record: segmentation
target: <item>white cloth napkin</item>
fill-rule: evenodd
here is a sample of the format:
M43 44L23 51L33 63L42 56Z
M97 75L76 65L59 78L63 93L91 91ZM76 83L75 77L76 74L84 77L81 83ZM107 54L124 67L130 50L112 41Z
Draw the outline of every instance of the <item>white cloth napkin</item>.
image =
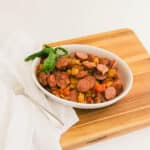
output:
M49 149L56 150L62 149L59 142L61 134L78 121L78 118L73 108L59 104L46 98L44 94L36 87L32 79L31 74L31 62L24 62L24 57L40 49L36 41L29 35L25 33L13 33L8 40L0 50L0 150L51 150ZM64 124L63 126L58 123L52 116L45 113L36 105L35 106L34 102L38 102L48 110L57 116Z

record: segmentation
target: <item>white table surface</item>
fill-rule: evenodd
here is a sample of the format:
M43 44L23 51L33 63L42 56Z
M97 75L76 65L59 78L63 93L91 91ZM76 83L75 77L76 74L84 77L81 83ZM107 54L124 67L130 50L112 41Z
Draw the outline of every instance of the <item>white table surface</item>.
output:
M149 18L150 10L150 0L85 0L11 0L0 0L0 47L3 43L3 41L7 39L12 32L16 32L21 31L30 33L34 37L42 44L48 42L76 37L86 35L107 31L114 30L114 29L127 27L133 29L141 40L148 51L150 48L150 16ZM111 139L100 142L81 148L81 150L119 150L134 150L132 149L141 150L150 150L150 144L149 140L150 136L150 128L146 128L141 130Z

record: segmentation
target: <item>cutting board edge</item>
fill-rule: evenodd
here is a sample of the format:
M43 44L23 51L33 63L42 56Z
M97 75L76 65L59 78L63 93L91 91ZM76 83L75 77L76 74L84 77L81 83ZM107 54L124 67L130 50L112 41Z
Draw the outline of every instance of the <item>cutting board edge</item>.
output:
M77 148L89 145L90 144L94 144L95 142L99 142L103 140L109 139L115 137L127 134L128 133L132 133L130 132L136 131L143 128L148 127L150 126L150 119L148 120L141 118L141 121L138 120L136 123L137 124L133 124L132 120L128 126L125 127L127 128L117 126L120 128L116 129L110 129L112 130L105 133L106 134L101 134L97 139L97 137L95 138L91 137L87 140L83 142L83 141L72 144L66 146L64 143L64 145L62 144L64 150L69 150L71 148ZM139 111L132 112L133 115L139 113L142 115L142 110L137 110ZM119 116L122 118L124 118L124 116ZM149 110L149 108L145 109L148 110ZM129 114L128 112L127 116Z
M150 121L146 122L142 123L144 124L140 124L136 126L131 127L124 129L121 130L107 135L107 134L98 138L93 139L91 140L76 144L68 146L63 145L65 146L63 146L63 150L71 150L69 149L74 150L78 150L76 149L81 148L85 146L89 146L93 144L96 144L97 142L101 142L105 140L107 140L121 136L125 135L132 132L137 132L135 131L140 130L144 128L148 128L150 125Z
M128 28L119 28L121 29L117 29L104 32L97 33L90 35L92 34L88 34L86 35L73 38L69 38L65 40L62 40L53 42L49 42L48 45L52 46L56 46L64 44L68 44L69 41L69 44L74 43L78 40L86 40L88 39L86 38L91 39L94 37L98 37L96 36L102 37L108 35L116 34L120 33L124 33L127 34L128 32L133 34L136 35L134 31L132 29Z

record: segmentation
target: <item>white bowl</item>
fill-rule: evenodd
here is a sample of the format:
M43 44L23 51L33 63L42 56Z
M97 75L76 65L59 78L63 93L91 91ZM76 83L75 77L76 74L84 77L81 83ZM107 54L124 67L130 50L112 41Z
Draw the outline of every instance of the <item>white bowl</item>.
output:
M76 102L71 101L60 98L52 94L42 87L38 81L36 75L36 68L39 63L40 59L36 59L33 61L32 68L32 76L34 81L38 88L40 88L41 91L51 99L49 100L53 100L56 102L73 107L83 109L91 109L102 108L111 105L115 103L127 95L132 86L133 80L133 76L131 71L128 65L119 57L113 53L112 53L107 50L101 49L103 48L98 48L93 46L76 44L73 44L69 45L64 45L60 46L63 47L67 49L69 53L72 52L77 51L81 51L89 53L92 53L98 56L105 56L109 58L115 59L118 63L118 67L121 77L123 81L123 85L124 89L122 93L113 99L112 100L101 103L91 104L87 104Z

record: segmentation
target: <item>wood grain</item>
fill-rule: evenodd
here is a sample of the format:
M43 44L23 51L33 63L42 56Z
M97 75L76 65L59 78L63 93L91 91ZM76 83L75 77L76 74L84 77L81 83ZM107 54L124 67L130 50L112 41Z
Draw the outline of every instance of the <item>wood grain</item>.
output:
M84 44L93 45L99 47L104 48L116 54L126 61L130 66L134 76L134 83L132 89L128 95L120 101L113 105L106 108L93 110L83 110L75 109L80 119L80 121L66 132L62 135L61 140L62 147L65 149L73 149L87 144L92 143L98 140L102 140L110 137L118 135L146 126L150 124L150 58L145 49L133 31L129 29L121 29L115 31L104 33L97 34L79 38L51 43L48 45L55 46L66 44Z

